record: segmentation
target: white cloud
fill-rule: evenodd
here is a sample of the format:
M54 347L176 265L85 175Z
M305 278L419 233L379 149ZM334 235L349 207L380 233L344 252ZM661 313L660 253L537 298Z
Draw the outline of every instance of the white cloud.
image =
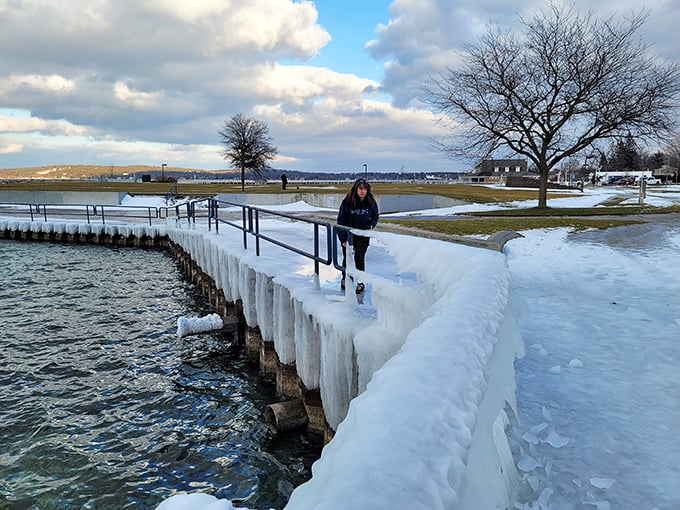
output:
M5 143L0 140L0 154L20 153L23 147L20 143Z
M344 99L359 98L368 89L379 88L379 84L371 80L360 78L354 75L338 73L328 69L305 66L289 66L276 65L259 69L260 74L251 80L256 84L256 88L263 97L279 101L280 100L293 104L302 104L309 100L331 96Z
M330 35L317 24L317 12L312 2L292 2L288 0L251 0L247 2L216 0L197 2L190 0L182 0L171 2L160 0L147 0L141 4L141 9L153 16L160 16L170 21L174 33L195 42L198 50L207 55L213 56L234 51L245 52L244 56L252 57L259 52L304 59L311 57L330 40ZM162 25L158 31L164 30Z
M40 132L55 136L84 136L88 130L84 127L74 125L66 121L60 120L55 121L32 117L21 117L0 115L0 133L31 133Z
M152 107L158 105L161 94L157 92L153 93L131 90L127 84L122 82L116 82L113 89L113 93L116 99L122 102L130 105L135 108L143 109L147 109Z
M12 75L4 79L0 78L0 91L7 93L20 93L22 89L31 89L35 91L50 93L59 93L63 94L75 91L75 85L74 81L55 74L48 75L30 74L24 74L22 75Z

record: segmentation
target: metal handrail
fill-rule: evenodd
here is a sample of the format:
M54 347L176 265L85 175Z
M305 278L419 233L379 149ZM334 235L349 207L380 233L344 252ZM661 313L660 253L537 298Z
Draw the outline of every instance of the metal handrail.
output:
M102 220L102 223L105 223L106 217L123 218L142 218L148 221L149 225L153 225L153 219L160 218L158 208L150 206L133 206L111 205L99 205L97 206L88 206L93 208L93 216L101 216ZM130 211L134 212L139 211L145 211L146 214L125 214Z
M183 218L183 212L185 213L185 217L189 223L195 225L197 217L198 218L204 217L210 221L210 216L209 211L202 215L196 211L202 210L196 206L202 203L207 203L209 207L209 198L204 198L173 205L158 207L158 217L162 219L169 219L171 216L171 211L173 211L176 222L179 223Z
M315 272L318 278L320 264L333 265L337 268L345 271L338 263L336 228L348 229L344 227L332 227L328 222L311 219L243 204L222 201L212 198L205 198L177 205L164 207L107 205L71 204L0 204L0 208L6 206L27 208L32 221L41 220L47 222L49 217L76 217L86 219L88 224L99 217L103 223L112 218L144 218L151 226L154 219L169 219L173 212L177 222L181 221L184 213L188 222L195 224L197 218L207 218L209 231L214 223L217 235L221 224L228 225L242 232L244 249L248 249L248 236L254 236L256 256L260 256L261 240L263 240L314 261ZM306 250L283 241L261 231L260 218L267 215L309 224L313 229L313 250ZM240 208L240 221L235 221L221 213L227 207ZM207 202L207 212L202 215L198 212L202 209L196 205ZM325 244L325 257L321 253L321 243Z
M100 218L104 225L107 219L116 218L132 219L134 218L141 219L145 219L151 226L154 219L159 218L159 213L157 207L147 206L98 205L84 204L0 204L3 208L4 213L11 213L13 207L20 206L27 207L32 222L40 219L47 222L49 217L55 218L84 218L89 225L94 219Z
M313 260L315 267L315 273L319 275L319 264L330 265L333 261L332 250L333 252L332 227L328 222L319 221L248 205L210 199L212 204L209 208L212 218L215 222L216 232L219 233L219 224L223 223L242 231L243 237L244 249L247 249L247 243L248 235L255 237L256 255L260 256L260 239L264 240L294 253ZM306 251L270 236L260 231L260 214L288 219L312 225L314 232L313 251ZM241 209L241 225L219 216L221 204ZM320 255L321 228L325 231L326 257Z

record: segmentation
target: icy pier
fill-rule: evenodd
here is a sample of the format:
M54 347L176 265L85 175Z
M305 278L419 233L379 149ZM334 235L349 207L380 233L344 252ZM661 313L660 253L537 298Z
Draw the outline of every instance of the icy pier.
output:
M490 250L384 232L371 232L372 242L367 261L368 272L361 275L368 289L362 304L353 293L340 293L338 272L330 268L317 279L308 260L269 244L260 256L243 248L240 231L214 233L198 228L114 226L117 236L127 227L129 236L169 249L210 298L220 313L241 315L244 324L246 345L265 371L275 373L281 399L299 399L306 405L309 427L326 434L328 441L313 469L313 478L294 490L286 509L340 508L482 509L509 508L516 474L506 435L507 409L514 406L514 359L524 351L516 319L518 307L510 293L510 278L504 254ZM50 230L47 240L54 240L67 230L80 239L117 239L103 226L0 221L0 237L36 239ZM276 230L291 243L298 237L306 242L308 234L291 221L267 220L266 228Z

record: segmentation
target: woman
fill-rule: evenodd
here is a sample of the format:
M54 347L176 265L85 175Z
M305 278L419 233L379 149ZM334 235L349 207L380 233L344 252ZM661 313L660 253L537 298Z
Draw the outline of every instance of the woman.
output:
M379 217L379 208L371 190L370 184L364 179L360 178L355 181L351 189L341 203L337 219L337 224L355 229L366 230L373 229L377 224ZM354 254L355 268L361 271L365 271L365 255L371 238L353 234L352 239ZM338 230L338 237L341 243L343 254L342 266L346 268L346 250L348 238L348 232L344 230ZM364 283L358 282L355 293L359 294L364 291ZM344 271L340 288L345 289L345 276Z

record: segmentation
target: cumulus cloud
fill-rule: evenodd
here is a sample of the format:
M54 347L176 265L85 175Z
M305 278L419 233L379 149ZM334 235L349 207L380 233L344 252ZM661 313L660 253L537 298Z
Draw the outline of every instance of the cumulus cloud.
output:
M113 93L116 99L135 108L142 108L140 109L150 108L157 105L161 96L160 92L154 92L152 93L133 90L125 83L119 81L114 84Z
M30 74L22 75L10 75L6 78L0 78L0 93L8 94L13 93L19 93L28 89L39 92L63 94L73 92L75 88L75 83L71 80L55 74L48 75Z
M254 80L258 84L257 88L266 98L293 104L302 104L311 99L316 99L331 96L347 99L360 97L365 91L379 88L379 84L371 80L358 77L354 75L338 73L328 69L305 66L290 66L274 65L260 73Z

